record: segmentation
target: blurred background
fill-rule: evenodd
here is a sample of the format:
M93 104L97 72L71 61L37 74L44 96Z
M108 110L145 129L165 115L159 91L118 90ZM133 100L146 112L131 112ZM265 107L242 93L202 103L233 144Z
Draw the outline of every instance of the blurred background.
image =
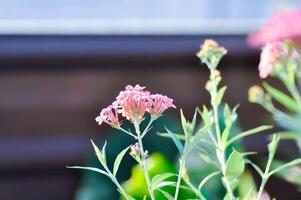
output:
M260 50L250 48L246 42L246 36L261 26L267 19L277 11L301 6L300 0L185 0L113 0L109 1L101 0L29 0L23 1L15 0L5 1L1 0L0 5L0 172L0 200L24 200L43 199L70 200L75 198L82 181L81 171L73 171L65 168L66 165L85 165L93 154L89 139L96 139L101 146L105 138L111 138L112 130L106 125L98 126L94 119L103 107L109 105L118 93L128 84L138 84L146 86L150 91L163 93L173 98L178 108L183 108L187 115L192 114L196 106L207 104L209 97L203 88L208 75L207 69L201 65L195 54L204 38L213 38L230 50L219 67L222 72L224 84L230 86L225 99L232 105L240 103L240 125L244 130L270 121L268 114L258 106L247 102L247 90L249 86L260 82L257 69ZM264 153L266 146L261 137L250 137L245 146L250 149L258 148ZM168 111L170 120L178 121L178 110ZM285 191L294 194L294 199L301 199L300 194L296 193L294 188L289 188Z

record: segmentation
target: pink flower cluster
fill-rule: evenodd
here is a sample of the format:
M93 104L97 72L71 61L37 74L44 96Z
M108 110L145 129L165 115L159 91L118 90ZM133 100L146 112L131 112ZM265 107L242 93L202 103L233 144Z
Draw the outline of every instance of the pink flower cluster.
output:
M272 74L273 70L273 66L280 61L288 56L288 52L285 50L284 43L282 42L272 42L274 43L270 43L264 46L262 50L261 57L258 69L259 69L259 76L264 79L265 78Z
M98 117L96 117L96 121L100 124L104 122L115 128L119 127L121 122L119 120L118 114L120 114L128 120L134 123L140 123L143 119L146 112L150 114L153 117L159 117L166 109L171 108L176 108L174 104L173 105L173 100L164 95L158 94L152 94L144 89L146 88L139 85L134 86L128 85L125 90L120 92L115 101L109 106L103 109Z
M297 51L293 49L289 52L285 44L285 42L273 42L264 46L262 50L261 57L258 69L259 69L259 75L262 79L266 78L273 73L274 68L276 64L283 64L286 60L291 59L299 59L299 55Z
M297 47L301 47L301 9L297 9L299 10L293 10L285 11L278 13L277 13L268 20L267 23L262 26L258 31L251 33L248 37L248 42L251 46L258 47L262 46L271 42L280 41L282 41L288 39L292 40Z

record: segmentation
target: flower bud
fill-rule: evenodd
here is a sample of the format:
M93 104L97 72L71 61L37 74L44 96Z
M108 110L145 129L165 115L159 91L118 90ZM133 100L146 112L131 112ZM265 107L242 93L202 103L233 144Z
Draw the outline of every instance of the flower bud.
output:
M206 39L202 45L201 46L200 51L195 55L200 58L202 62L208 64L208 67L211 68L216 68L217 65L220 60L227 52L227 50L223 47L219 46L217 42L211 39Z
M255 85L251 87L250 87L248 91L248 100L253 103L256 103L265 96L263 89L259 86Z

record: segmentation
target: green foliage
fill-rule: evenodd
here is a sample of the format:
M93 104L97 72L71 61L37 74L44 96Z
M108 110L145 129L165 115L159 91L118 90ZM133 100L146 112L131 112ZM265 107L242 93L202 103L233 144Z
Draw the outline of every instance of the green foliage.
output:
M131 120L134 131L126 130L119 125L114 127L135 139L137 143L122 150L115 159L112 171L108 168L106 154L106 141L101 150L91 140L95 153L103 169L75 166L69 168L90 170L109 177L116 186L122 197L127 200L140 199L162 200L195 199L205 200L207 195L204 188L211 182L216 181L225 188L219 199L230 200L247 200L260 199L269 178L273 175L301 164L301 158L274 167L273 163L278 145L282 136L274 134L268 146L269 155L264 171L247 157L257 153L244 151L235 146L244 138L272 128L272 126L263 125L249 130L233 134L238 117L237 113L238 105L233 108L223 102L227 86L220 86L222 78L217 68L221 59L227 52L226 48L220 47L214 40L206 40L198 54L202 62L206 64L210 73L209 79L205 87L210 96L210 106L203 106L201 111L198 107L191 120L187 120L182 110L180 110L180 115L182 130L175 133L166 128L164 133L158 133L159 136L171 138L179 152L179 166L177 172L171 167L163 168L169 162L160 155L153 154L149 155L148 151L144 148L143 138L151 130L153 122L160 116L154 116L151 112L148 120L139 118ZM275 117L284 123L296 124L295 132L299 129L296 119L274 108L270 96L284 106L294 112L300 112L301 98L294 84L295 68L290 69L278 68L281 79L287 87L291 95L287 95L265 82L264 87L269 95L266 95L262 89L257 88L257 94L261 94L259 103L266 106L270 112L274 112ZM132 169L132 174L129 180L120 185L116 177L119 168L125 155L130 149L130 153L137 163ZM199 179L192 176L187 169L187 164L191 155L196 155L202 160L202 164L210 166L211 170ZM257 189L251 174L246 169L246 164L250 165L257 171L261 178L261 186ZM282 138L297 139L294 134L283 134ZM141 126L143 120L148 122L145 127ZM241 186L250 185L249 189ZM294 66L293 62L287 64Z
M287 108L294 112L296 112L300 111L300 108L295 100L279 90L270 85L266 82L264 82L263 85L264 87L267 91L274 99Z
M124 150L120 152L116 158L115 162L114 163L113 171L113 175L116 176L118 170L121 162L124 156L127 152L130 147L130 146L124 149Z
M232 152L230 155L230 156L227 161L226 166L226 174L225 172L226 178L230 181L232 181L240 176L244 171L245 167L245 163L243 155L235 150L234 148Z

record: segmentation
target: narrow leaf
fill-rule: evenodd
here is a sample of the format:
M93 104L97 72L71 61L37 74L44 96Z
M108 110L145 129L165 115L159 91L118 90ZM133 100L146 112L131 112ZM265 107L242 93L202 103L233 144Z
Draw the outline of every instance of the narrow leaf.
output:
M292 111L297 112L301 111L298 105L295 100L287 95L281 91L275 88L268 84L269 83L264 82L263 85L264 87L273 98L280 103Z
M272 175L280 171L289 167L290 167L301 164L301 158L297 158L299 159L296 159L285 164L273 170L268 174L271 175Z
M179 151L182 156L184 149L183 145L179 139L175 134L165 127L167 131L170 135L172 139Z
M173 196L171 195L167 192L161 189L158 190L164 195L164 197L168 200L174 200Z
M74 166L69 167L68 165L67 168L72 169L76 169L87 170L96 172L104 175L109 176L108 173L103 170L97 168L91 167Z
M96 155L98 159L103 166L107 164L106 163L105 153L101 152L97 146L95 144L91 138L91 142ZM103 149L104 150L105 150L106 142L105 143Z
M158 190L156 189L162 188L166 186L175 186L176 184L176 182L172 181L162 181L164 182L160 182L160 183L156 185L157 186L152 189L154 190Z
M239 134L235 136L228 141L227 146L238 140L247 136L249 136L255 134L259 132L273 128L273 126L266 125L262 125L264 126L261 126L251 129L247 131L242 132Z
M115 160L113 168L113 175L116 176L118 170L121 162L124 156L127 152L130 147L130 146L124 149L124 150L119 153Z
M220 89L219 90L216 97L216 104L219 105L220 104L222 100L224 95L227 88L228 87L224 86Z
M262 178L264 174L263 172L258 165L257 165L250 160L246 159L246 162L252 166L257 172Z
M165 180L171 177L176 176L178 175L174 173L162 173L164 174L159 174L153 177L151 183L153 190L157 187L157 185L164 181Z
M170 137L172 136L168 133L162 133L158 132L157 134L162 137L172 138ZM178 134L174 133L175 136L180 140L185 141L185 135Z
M203 179L200 183L198 187L198 191L199 189L200 191L205 184L206 182L207 184L207 180L208 181L215 176L221 173L219 172L221 171L215 171L217 172L213 172L211 173Z

